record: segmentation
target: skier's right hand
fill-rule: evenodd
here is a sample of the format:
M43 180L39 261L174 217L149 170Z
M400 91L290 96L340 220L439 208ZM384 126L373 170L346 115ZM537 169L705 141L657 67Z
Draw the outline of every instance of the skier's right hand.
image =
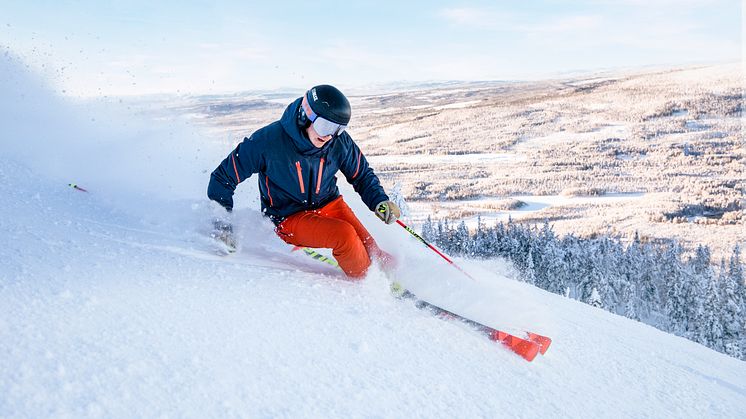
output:
M213 225L214 229L215 232L224 233L232 233L233 229L232 224L228 221L224 219L219 218L215 218L213 221Z
M228 252L233 252L236 248L236 241L233 232L233 228L232 224L228 221L224 219L218 218L213 219L213 231L211 235L214 239L218 240L226 245Z

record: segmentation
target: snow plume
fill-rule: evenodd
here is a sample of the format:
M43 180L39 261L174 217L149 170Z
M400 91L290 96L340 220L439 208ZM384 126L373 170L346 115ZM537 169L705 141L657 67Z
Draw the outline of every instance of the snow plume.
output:
M158 212L158 203L186 199L204 198L209 173L229 150L216 147L177 118L156 120L152 115L136 115L134 109L121 101L98 99L87 101L75 101L60 96L16 56L6 52L0 59L0 124L3 128L0 134L0 154L21 162L39 174L56 179L63 185L77 183L101 197L116 202L116 207L137 212L146 209L148 213Z

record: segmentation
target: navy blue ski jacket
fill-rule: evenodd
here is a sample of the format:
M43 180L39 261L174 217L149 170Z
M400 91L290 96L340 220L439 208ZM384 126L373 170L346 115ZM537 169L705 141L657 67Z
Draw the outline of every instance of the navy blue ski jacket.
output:
M276 225L296 212L321 208L339 196L336 174L340 170L372 212L378 203L389 199L382 187L378 178L358 147L346 131L319 148L314 146L296 122L296 116L301 102L299 98L286 108L280 120L262 128L243 140L211 174L207 192L209 198L219 203L229 211L233 209L233 195L237 185L257 173L262 210Z

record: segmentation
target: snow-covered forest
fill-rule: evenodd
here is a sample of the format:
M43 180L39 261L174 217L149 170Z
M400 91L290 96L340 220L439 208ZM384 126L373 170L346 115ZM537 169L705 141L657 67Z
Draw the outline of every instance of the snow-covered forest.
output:
M422 226L423 236L450 254L482 258L505 257L514 263L525 281L548 291L584 302L687 338L734 357L746 360L746 288L740 247L736 244L729 259L721 258L714 270L708 246L699 246L692 257L684 257L681 245L675 240L642 243L638 237L626 245L620 239L603 234L592 238L580 238L571 234L558 238L547 221L539 228L508 222L487 226L480 221L471 233L463 221L457 224L429 219Z

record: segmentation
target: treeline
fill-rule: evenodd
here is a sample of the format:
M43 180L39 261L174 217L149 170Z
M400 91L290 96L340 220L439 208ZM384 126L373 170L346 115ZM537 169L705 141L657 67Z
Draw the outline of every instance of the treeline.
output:
M642 322L697 342L737 358L746 360L746 289L739 245L735 246L729 260L722 259L714 269L708 246L699 246L693 256L685 256L681 245L674 240L642 243L637 234L631 244L605 234L586 239L570 235L557 237L547 222L542 226L524 226L510 221L489 227L479 220L476 230L470 232L464 222L453 224L446 220L434 222L429 218L422 228L422 236L449 254L480 258L503 257L512 261L525 281L548 291L569 297Z

